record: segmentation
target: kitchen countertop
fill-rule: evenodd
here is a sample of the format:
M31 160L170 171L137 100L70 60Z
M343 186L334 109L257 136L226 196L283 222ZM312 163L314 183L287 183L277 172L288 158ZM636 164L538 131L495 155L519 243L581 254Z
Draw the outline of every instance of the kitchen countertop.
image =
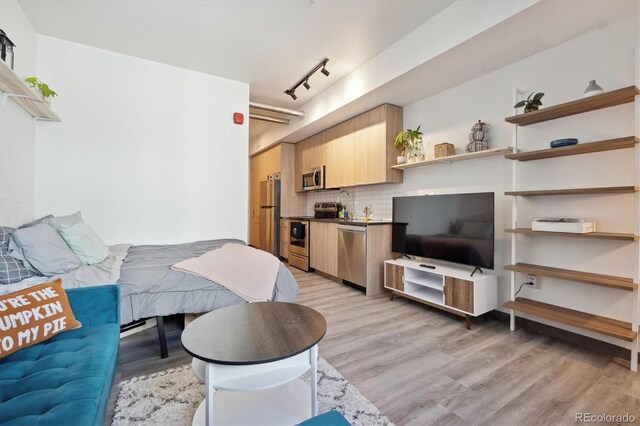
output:
M392 221L386 221L378 219L373 219L366 222L363 220L358 219L356 220L346 220L335 218L317 218L305 216L294 216L292 217L282 217L282 219L296 220L305 220L323 222L335 223L348 225L359 226L364 226L392 224Z

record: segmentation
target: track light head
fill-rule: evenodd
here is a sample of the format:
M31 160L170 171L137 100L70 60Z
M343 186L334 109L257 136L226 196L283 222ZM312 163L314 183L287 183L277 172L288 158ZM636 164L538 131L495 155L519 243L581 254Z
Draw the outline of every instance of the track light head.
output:
M323 69L322 67L321 71L324 75L328 77L330 74L330 73L323 65Z
M297 96L295 94L295 90L294 90L288 89L290 90L286 90L284 93L292 97L293 100L297 100Z
M308 80L305 80L303 84L304 87L308 90L309 90L311 86L309 85Z

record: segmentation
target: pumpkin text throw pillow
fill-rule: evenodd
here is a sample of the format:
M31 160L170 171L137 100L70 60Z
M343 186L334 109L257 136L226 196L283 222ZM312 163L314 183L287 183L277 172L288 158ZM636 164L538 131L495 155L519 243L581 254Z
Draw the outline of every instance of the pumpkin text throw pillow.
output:
M0 359L21 349L44 341L62 332L81 327L81 323L76 320L71 309L66 293L62 287L61 279L45 283L19 291L0 296Z

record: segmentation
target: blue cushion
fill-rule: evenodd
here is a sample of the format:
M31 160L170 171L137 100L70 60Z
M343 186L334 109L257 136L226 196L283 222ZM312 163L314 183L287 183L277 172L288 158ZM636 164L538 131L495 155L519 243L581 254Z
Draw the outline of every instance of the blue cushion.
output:
M299 424L299 426L350 426L350 424L338 411L332 410L307 420Z
M120 332L118 318L119 307L117 302L118 290L117 286L101 286L67 291L74 313L77 307L81 314L75 316L81 321L84 316L83 327L60 334L40 344L23 349L0 360L0 425L102 425L117 364ZM103 312L92 316L78 306L78 301L87 301L92 298L94 302L92 307ZM100 305L106 306L110 302L109 316Z

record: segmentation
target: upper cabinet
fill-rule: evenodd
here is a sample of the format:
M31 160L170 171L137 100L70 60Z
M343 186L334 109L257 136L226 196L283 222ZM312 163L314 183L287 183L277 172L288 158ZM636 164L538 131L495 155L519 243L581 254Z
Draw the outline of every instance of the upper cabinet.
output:
M301 176L304 171L317 166L325 165L325 185L327 189L351 186L398 182L402 182L402 171L390 168L395 164L397 152L393 145L396 134L402 130L402 109L396 106L385 104L337 125L300 142L296 146L296 191L302 191Z

